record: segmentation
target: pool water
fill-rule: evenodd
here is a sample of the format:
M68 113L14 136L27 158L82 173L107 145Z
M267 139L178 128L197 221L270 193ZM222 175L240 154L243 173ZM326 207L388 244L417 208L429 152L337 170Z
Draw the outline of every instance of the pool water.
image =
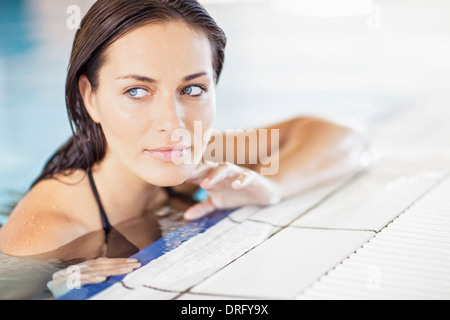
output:
M50 292L46 290L46 284L51 278L53 273L59 269L50 263L49 263L28 259L22 259L9 256L0 253L0 300L35 299L53 298Z
M74 240L52 251L33 256L21 257L13 257L0 253L0 299L49 299L54 298L46 286L54 272L85 261L101 257L114 258L127 258L133 256L143 249L165 237L173 237L174 232L187 224L183 217L184 210L198 202L194 199L181 195L174 195L159 207L144 216L124 222L115 226L108 234L106 239L103 230L92 232ZM174 243L180 240L175 238ZM195 226L195 222L190 225Z
M8 216L4 215L0 215L0 229L1 227L1 226L5 224L8 218Z
M2 0L0 4L0 162L0 213L9 213L14 205L28 189L32 181L39 173L46 160L70 134L64 102L64 80L68 57L67 47L63 42L59 42L43 29L42 21L44 18L37 7L39 2L45 3L47 1L7 0Z

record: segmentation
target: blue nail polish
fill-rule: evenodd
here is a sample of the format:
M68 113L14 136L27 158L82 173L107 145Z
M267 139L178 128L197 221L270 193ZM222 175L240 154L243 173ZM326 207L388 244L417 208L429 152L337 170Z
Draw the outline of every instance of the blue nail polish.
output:
M199 188L195 193L193 196L193 199L199 202L203 202L204 201L209 197L209 193L205 189Z

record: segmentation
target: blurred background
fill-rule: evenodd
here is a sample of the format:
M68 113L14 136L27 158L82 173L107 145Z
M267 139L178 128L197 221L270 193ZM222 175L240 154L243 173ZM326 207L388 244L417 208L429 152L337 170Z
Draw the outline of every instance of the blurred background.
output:
M363 124L375 132L391 119L409 119L401 125L380 133L392 145L401 147L407 136L410 142L436 143L441 147L450 148L450 139L426 140L421 139L430 130L447 124L450 80L450 2L445 0L231 0L203 0L203 4L227 34L228 38L225 67L218 89L217 127L222 129L260 127L301 115L316 115L330 118L351 119ZM19 200L39 173L46 160L70 135L64 99L64 89L67 66L77 23L95 1L91 0L0 0L0 212L8 213L10 205Z

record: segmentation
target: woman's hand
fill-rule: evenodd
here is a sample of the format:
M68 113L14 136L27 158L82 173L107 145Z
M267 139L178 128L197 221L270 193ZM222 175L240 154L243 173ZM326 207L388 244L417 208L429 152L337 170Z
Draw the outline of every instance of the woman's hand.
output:
M71 266L66 269L61 270L53 274L53 278L47 285L54 297L58 297L66 293L72 289L78 288L87 284L96 284L106 281L107 277L127 274L140 267L142 265L135 259L119 258L115 259L103 258L99 258L94 260L90 260L79 264Z
M222 164L208 162L205 164L201 164L194 172L187 182L197 184L202 188L208 191L209 195L208 199L193 206L186 211L184 217L188 220L194 220L205 216L217 210L235 208L246 205L260 205L265 206L277 203L281 200L279 194L276 184L270 180L249 169L226 162Z

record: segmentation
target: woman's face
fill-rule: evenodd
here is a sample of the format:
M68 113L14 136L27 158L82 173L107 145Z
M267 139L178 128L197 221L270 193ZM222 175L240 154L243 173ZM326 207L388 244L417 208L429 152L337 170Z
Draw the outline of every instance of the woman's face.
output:
M92 118L101 125L108 144L105 159L114 161L148 183L160 186L173 186L184 182L191 174L199 162L210 137L206 132L214 127L215 115L215 87L211 46L207 37L181 22L171 22L146 25L126 34L107 49L105 62L99 72L99 86L92 96L91 108L87 108ZM163 151L175 147L174 151Z

